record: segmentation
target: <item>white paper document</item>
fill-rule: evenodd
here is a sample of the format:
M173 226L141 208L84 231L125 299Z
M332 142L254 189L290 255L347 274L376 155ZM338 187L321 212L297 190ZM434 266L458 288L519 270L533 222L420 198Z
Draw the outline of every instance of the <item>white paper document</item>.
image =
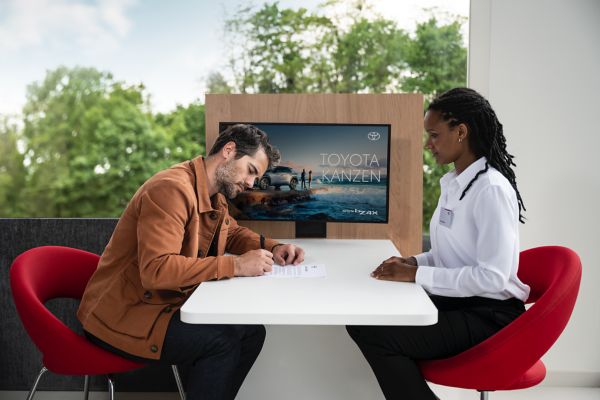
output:
M305 264L295 265L281 266L274 264L272 272L267 272L262 276L273 278L303 278L326 277L326 270L324 264Z

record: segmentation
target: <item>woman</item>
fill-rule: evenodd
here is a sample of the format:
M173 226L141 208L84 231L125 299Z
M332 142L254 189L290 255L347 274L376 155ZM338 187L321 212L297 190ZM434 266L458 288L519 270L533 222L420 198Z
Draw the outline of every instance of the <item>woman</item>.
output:
M430 223L432 249L428 252L410 257L391 257L378 266L371 274L376 279L418 283L427 291L439 311L437 324L430 326L348 326L347 330L365 356L376 376L386 399L437 399L421 375L417 360L446 358L457 354L483 341L517 318L524 310L524 304L530 289L517 278L519 251L518 221L523 222L521 211L525 209L515 180L513 157L507 151L502 127L488 101L475 91L467 88L455 88L442 94L430 104L425 115L424 124L429 136L425 147L432 152L438 164L454 164L455 169L440 178L441 192L437 208Z

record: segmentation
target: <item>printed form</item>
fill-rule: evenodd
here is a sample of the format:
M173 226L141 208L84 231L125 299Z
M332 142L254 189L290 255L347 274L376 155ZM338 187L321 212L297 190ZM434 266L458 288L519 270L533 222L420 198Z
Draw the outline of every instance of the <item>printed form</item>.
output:
M296 265L280 266L274 263L272 272L267 272L262 276L272 278L303 278L326 277L326 270L324 264L302 264Z

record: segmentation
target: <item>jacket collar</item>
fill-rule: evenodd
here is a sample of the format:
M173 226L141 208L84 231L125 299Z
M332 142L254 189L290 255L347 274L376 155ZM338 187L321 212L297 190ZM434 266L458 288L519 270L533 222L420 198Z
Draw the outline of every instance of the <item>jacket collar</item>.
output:
M200 156L191 160L191 162L195 178L195 189L198 200L198 212L203 213L215 210L222 210L223 208L227 209L227 202L224 195L218 193L210 197L208 190L208 176L205 168L204 157Z

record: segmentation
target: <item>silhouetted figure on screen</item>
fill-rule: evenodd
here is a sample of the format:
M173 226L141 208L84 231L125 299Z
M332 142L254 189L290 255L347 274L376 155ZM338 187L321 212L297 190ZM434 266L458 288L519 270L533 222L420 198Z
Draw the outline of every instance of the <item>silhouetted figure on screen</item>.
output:
M306 189L306 176L305 169L303 169L301 175L301 187L302 189Z

